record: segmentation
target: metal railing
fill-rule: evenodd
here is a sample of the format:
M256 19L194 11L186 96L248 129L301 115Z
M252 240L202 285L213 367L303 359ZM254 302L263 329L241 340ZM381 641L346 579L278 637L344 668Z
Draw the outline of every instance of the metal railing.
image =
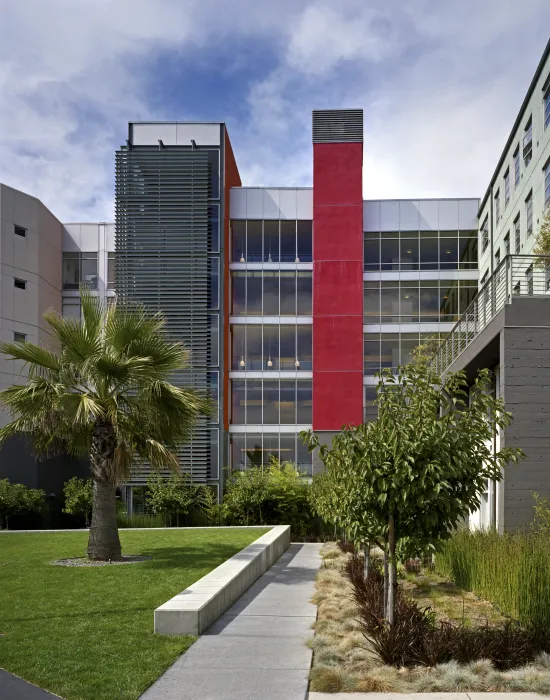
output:
M550 296L550 256L522 255L507 255L501 262L483 286L439 348L431 362L431 368L441 376L459 356L486 327L489 323L506 304L511 304L516 297Z

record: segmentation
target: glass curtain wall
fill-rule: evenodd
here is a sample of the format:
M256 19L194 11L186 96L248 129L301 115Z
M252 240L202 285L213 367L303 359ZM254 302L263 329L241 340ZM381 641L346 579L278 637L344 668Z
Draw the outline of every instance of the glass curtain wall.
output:
M253 270L251 271L232 271L232 298L231 315L236 316L310 316L312 312L312 272L300 270Z
M231 329L231 369L235 371L244 371L248 370L257 371L312 371L312 325L280 324L259 325L245 324L232 324Z
M303 263L312 262L312 220L232 220L231 225L231 262L266 263Z
M289 461L296 465L300 471L309 476L312 474L312 460L311 455L303 445L299 436L294 433L284 434L255 433L237 434L233 433L231 437L231 469L238 471L253 467L268 466L272 457L284 461Z
M371 333L365 334L364 343L364 372L366 376L372 376L383 369L389 369L395 374L398 367L412 362L413 351L417 346L432 339L442 339L447 333L433 332L431 333Z

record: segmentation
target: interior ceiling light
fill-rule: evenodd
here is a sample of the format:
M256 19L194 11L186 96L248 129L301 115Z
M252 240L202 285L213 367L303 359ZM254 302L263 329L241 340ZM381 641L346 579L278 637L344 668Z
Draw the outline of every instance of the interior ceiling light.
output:
M241 357L241 359L239 363L240 368L241 367L245 367L245 362L243 357Z
M269 358L267 364L267 366L271 368L273 366L273 362L272 362L271 358Z

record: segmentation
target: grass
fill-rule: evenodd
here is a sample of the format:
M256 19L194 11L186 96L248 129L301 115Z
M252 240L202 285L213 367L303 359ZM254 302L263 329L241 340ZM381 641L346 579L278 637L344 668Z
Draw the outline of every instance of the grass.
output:
M310 681L310 690L320 692L389 692L410 693L433 692L532 692L550 694L550 655L542 654L532 664L507 672L496 671L488 660L462 665L453 662L428 668L401 669L381 664L372 653L368 641L360 631L357 608L352 596L351 584L343 574L342 567L347 557L331 542L322 548L323 566L318 574L313 602L318 605L318 617L314 624L315 636L309 641L314 653ZM475 626L487 623L498 626L505 618L494 606L457 586L441 575L425 572L419 575L407 574L399 583L423 605L432 607L439 619Z
M81 556L86 552L87 532L22 534L0 534L0 634L0 667L69 700L135 700L180 655L194 642L194 637L168 637L153 634L153 610L249 544L269 529L227 529L136 531L120 531L123 553L152 556L151 560L136 564L117 566L74 568L52 566L50 561Z
M550 624L550 538L547 532L508 533L501 535L495 532L478 532L460 531L444 544L443 550L436 558L436 568L444 575L450 577L464 588L492 601L508 615L524 623L532 623L546 629Z

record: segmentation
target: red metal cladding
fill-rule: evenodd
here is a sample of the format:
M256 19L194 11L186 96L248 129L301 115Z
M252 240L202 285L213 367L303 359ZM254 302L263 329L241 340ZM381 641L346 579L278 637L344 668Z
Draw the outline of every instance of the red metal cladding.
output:
M314 244L313 261L313 430L339 430L344 425L361 423L363 412L363 263L362 186L362 143L314 143L313 216Z

